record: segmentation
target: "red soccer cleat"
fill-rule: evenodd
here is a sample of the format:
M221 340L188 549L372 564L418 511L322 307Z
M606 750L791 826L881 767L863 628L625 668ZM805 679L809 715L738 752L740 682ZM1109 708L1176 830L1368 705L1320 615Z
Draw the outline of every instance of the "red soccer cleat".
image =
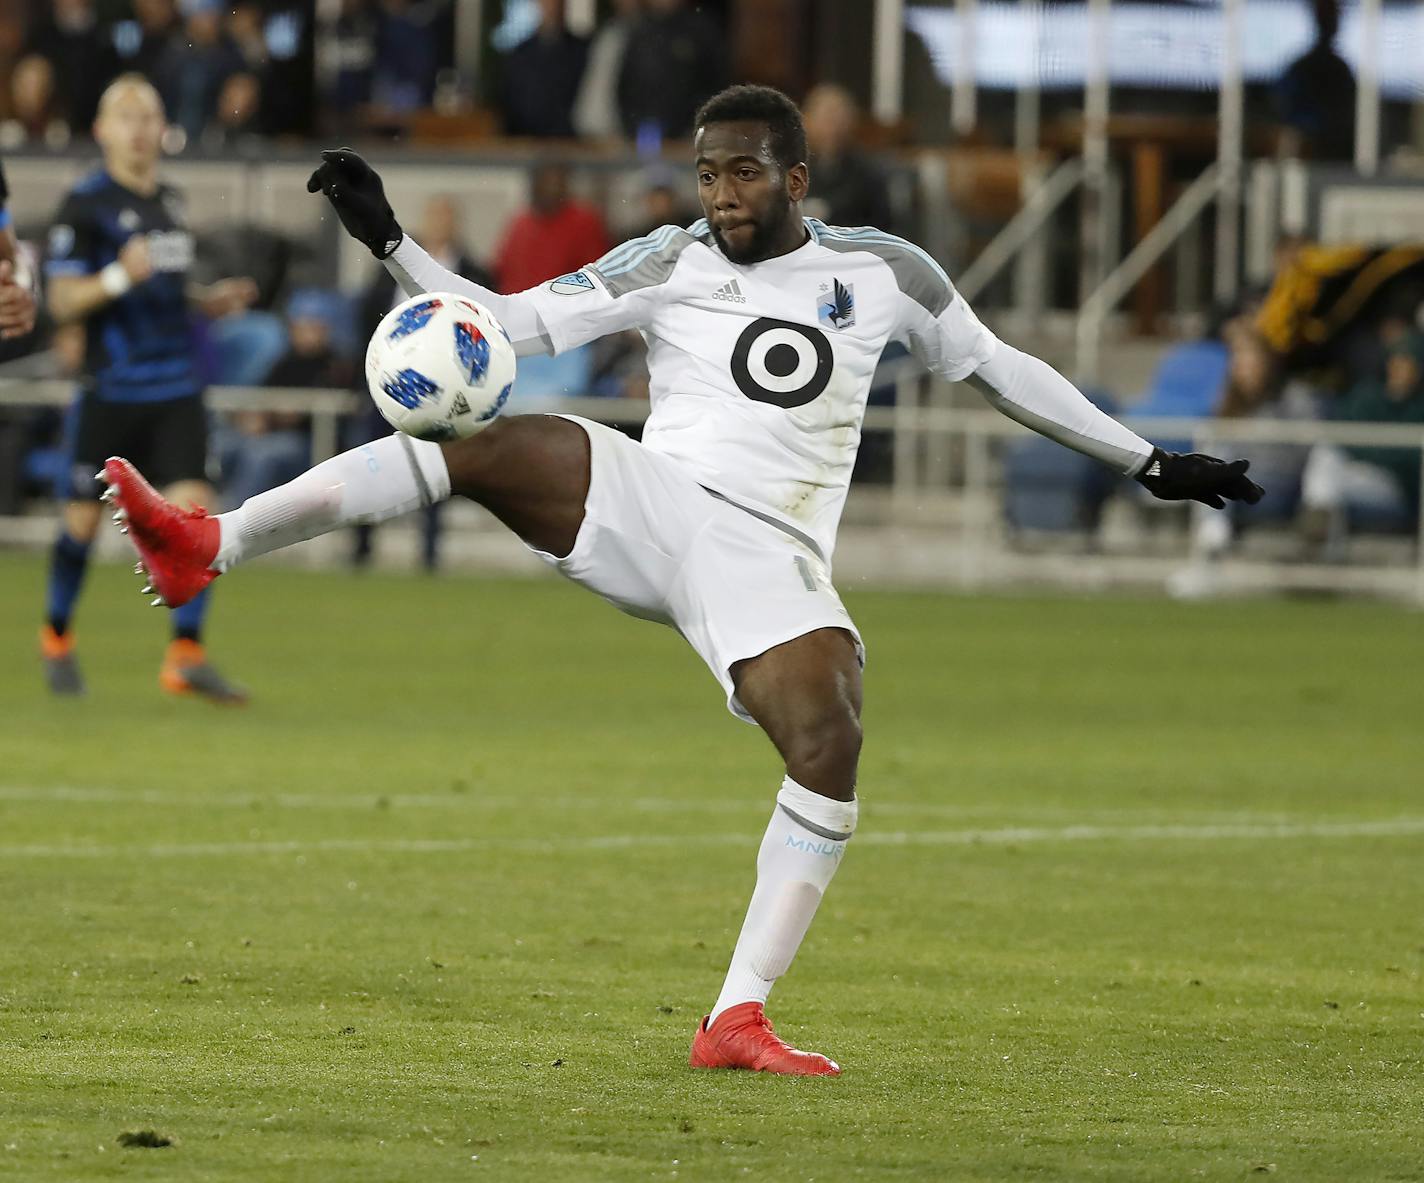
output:
M689 1062L693 1068L727 1068L806 1076L839 1076L842 1070L835 1062L818 1053L801 1051L792 1047L776 1035L761 1003L753 1001L736 1005L723 1012L709 1029L707 1016L701 1020L693 1041Z
M157 592L156 602L175 608L196 597L220 573L210 568L219 550L220 525L202 509L183 511L167 501L124 459L113 456L106 461L100 479L108 486L102 498L116 505L114 517L139 552L141 572L149 577L145 592Z

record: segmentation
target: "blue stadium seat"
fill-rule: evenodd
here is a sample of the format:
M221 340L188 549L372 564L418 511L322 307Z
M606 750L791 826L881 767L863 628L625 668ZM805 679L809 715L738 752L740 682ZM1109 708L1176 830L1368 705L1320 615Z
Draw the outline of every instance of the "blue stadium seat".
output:
M1004 509L1007 522L1016 529L1061 532L1091 530L1097 526L1103 505L1120 479L1100 463L1041 436L1011 443L1004 456L1005 501ZM1087 398L1110 415L1118 413L1115 401L1107 393L1087 391Z
M1130 412L1134 417L1209 417L1213 414L1227 376L1229 356L1226 345L1216 340L1202 340L1173 347L1161 358L1142 400L1131 407ZM1190 440L1157 440L1165 450L1187 452L1193 450Z

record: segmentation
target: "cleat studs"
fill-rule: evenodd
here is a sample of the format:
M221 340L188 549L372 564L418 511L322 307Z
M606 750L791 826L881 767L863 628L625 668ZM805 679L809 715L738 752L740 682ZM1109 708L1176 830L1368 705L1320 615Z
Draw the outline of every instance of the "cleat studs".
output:
M133 569L133 575L142 575L146 574L142 562L135 562Z
M113 486L108 486L100 497L102 501L110 503L114 502L116 498L116 493Z
M124 534L128 534L130 532L128 526L120 524L119 528L120 532Z
M106 480L106 475L104 471L100 470L94 474L94 480L101 483Z
M164 602L161 596L155 596L150 602L150 606L162 606Z
M141 589L141 594L152 594L155 590L151 584L145 584Z
M112 519L115 523L123 523L127 518L127 513L121 508L113 512Z

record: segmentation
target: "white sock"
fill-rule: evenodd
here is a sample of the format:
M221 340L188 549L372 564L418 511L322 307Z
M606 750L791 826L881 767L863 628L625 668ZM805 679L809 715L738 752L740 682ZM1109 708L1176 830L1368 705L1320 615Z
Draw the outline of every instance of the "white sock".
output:
M444 499L450 496L450 479L440 446L397 433L326 460L288 483L251 498L231 512L219 515L220 545L213 567L224 572L239 562L345 526L378 523Z
M756 887L720 994L710 1014L709 1025L727 1008L749 1001L765 1002L776 979L786 972L810 925L823 894L838 867L857 822L858 801L840 802L806 789L787 776L777 796L777 804L758 853Z

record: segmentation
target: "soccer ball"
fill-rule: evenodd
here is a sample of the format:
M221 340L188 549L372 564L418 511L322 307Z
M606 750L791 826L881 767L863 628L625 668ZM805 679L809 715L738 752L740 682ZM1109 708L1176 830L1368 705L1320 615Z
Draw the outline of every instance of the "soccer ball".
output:
M509 398L516 368L515 352L506 332L489 310L465 296L431 291L403 301L384 316L368 345L365 367L369 391L381 415L396 429L419 439L439 442L468 437L484 429L499 413Z

